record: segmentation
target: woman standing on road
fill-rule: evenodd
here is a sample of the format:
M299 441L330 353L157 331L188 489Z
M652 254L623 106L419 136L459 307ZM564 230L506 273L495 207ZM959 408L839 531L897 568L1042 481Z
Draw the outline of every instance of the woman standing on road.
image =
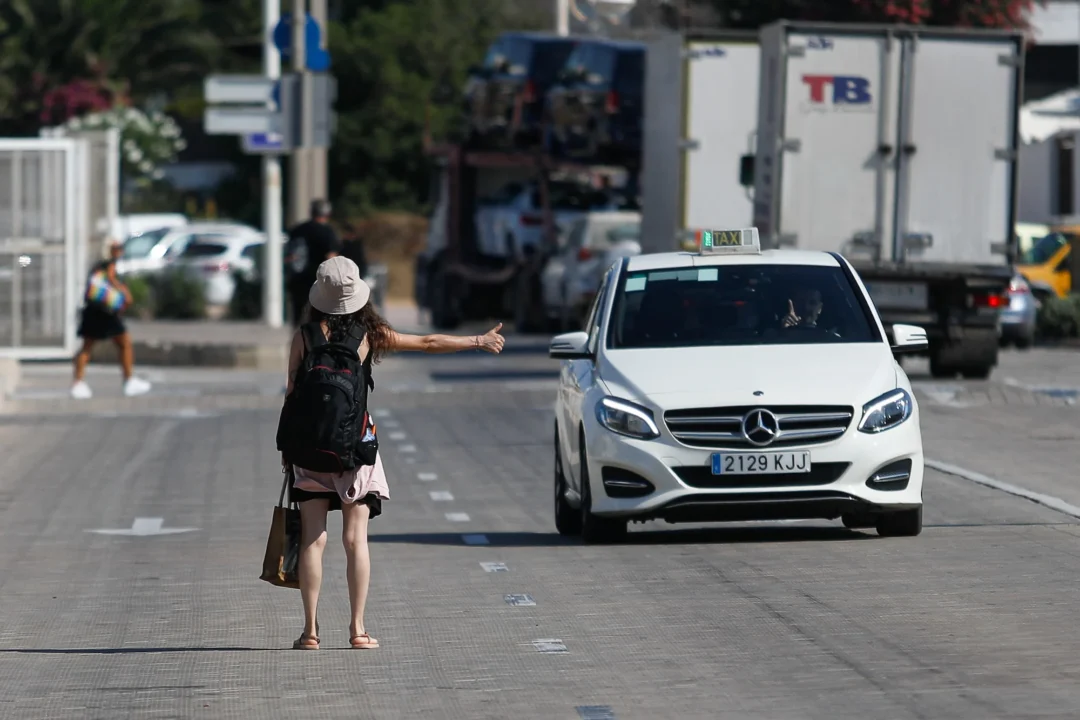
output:
M378 455L374 464L337 474L293 468L295 479L290 491L290 499L299 504L301 516L301 538L298 574L305 619L303 632L293 645L295 649L319 649L317 610L322 578L322 562L326 539L326 519L329 511L341 509L343 516L343 542L347 558L347 576L351 606L350 643L353 649L376 649L380 644L365 630L364 613L370 577L370 567L367 531L368 520L381 514L383 500L389 500L389 491L381 459ZM432 353L449 353L470 350L482 350L496 354L502 351L504 339L499 333L501 324L482 336L408 335L395 332L369 303L370 289L361 278L358 266L346 257L332 257L318 267L316 280L309 293L308 322L295 333L291 347L286 395L290 394L307 350L303 334L318 332L330 342L342 342L349 336L363 338L358 351L361 362L371 355L371 363L378 363L388 352L409 351Z
M117 346L124 381L123 392L126 397L146 394L151 388L149 382L134 376L134 353L132 340L120 314L107 308L100 303L88 300L83 310L77 335L83 339L83 346L74 358L74 381L70 393L73 398L81 400L91 398L93 393L85 379L86 367L90 360L93 347L98 342L110 340ZM132 299L130 291L117 277L116 264L123 253L123 245L113 240L109 247L109 258L94 267L90 274L91 278L103 275L109 285L124 296L125 305L130 305Z

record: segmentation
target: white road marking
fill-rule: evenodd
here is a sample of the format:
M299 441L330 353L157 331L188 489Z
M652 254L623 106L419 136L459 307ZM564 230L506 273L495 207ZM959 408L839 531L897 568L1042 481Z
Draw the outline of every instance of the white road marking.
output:
M425 472L423 473L418 473L418 479L423 482L432 482L438 480L438 475L435 473L429 473Z
M467 513L455 512L453 513L446 513L445 516L448 521L455 522L470 522L470 517Z
M432 491L428 493L432 501L453 501L454 498L451 492L447 491Z
M377 418L389 418L392 414L389 410L385 409L377 409L372 411L372 415Z
M1057 497L1036 492L989 477L980 473L957 466L927 458L924 462L926 467L950 475L957 477L1031 501L1075 518L1080 518L1080 508Z
M100 529L86 530L90 532L106 535L146 536L172 534L191 532L199 528L163 528L164 519L159 517L136 517L130 529Z
M417 450L417 446L410 444L406 445L403 445L398 448L400 452L405 453L415 453Z
M508 604L515 607L528 607L536 605L535 601L530 594L506 594L504 597L504 601Z
M395 429L400 427L400 425L396 420L389 419L382 422L383 426L388 429Z
M486 535L482 534L466 534L461 536L463 541L466 545L489 545L490 543ZM484 563L480 564L484 566Z
M505 563L497 562L480 562L479 565L487 572L508 572L508 568ZM463 536L463 538L473 537L475 536Z
M561 639L540 639L532 641L533 647L538 651L544 653L564 653L568 651L566 646Z
M407 437L406 433L402 432L391 432L388 436L390 440L395 441L401 441L406 439Z

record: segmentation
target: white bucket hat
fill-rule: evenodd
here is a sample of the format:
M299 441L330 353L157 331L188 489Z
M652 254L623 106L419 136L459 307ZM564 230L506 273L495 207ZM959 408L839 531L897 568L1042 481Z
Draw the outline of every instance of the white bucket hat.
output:
M329 259L320 264L317 270L316 280L309 293L309 302L314 309L329 315L348 315L357 312L366 305L370 297L370 288L360 276L359 268L353 260L340 256Z

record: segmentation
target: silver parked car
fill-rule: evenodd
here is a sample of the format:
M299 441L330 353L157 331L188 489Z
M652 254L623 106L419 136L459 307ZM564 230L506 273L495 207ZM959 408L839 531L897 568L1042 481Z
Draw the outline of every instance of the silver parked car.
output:
M1035 340L1037 311L1039 304L1030 286L1022 275L1017 274L1010 283L1007 294L1008 304L1002 308L1000 315L1001 345L1006 346L1010 344L1022 349L1030 348Z

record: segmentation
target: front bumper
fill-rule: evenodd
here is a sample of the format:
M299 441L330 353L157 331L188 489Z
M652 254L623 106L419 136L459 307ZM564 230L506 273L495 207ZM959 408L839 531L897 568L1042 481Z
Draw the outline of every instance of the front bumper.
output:
M874 436L856 431L857 418L841 438L824 444L778 448L779 452L806 450L811 453L812 472L803 476L712 476L711 454L722 451L687 447L674 440L666 430L657 441L638 441L613 434L592 418L585 420L592 510L596 515L625 517L636 520L662 519L671 522L712 522L756 520L835 518L850 512L888 512L921 507L924 462L917 408L910 419L900 426ZM885 468L908 467L906 481L872 485L867 481ZM627 484L636 478L649 482L652 491L638 497L625 497Z

